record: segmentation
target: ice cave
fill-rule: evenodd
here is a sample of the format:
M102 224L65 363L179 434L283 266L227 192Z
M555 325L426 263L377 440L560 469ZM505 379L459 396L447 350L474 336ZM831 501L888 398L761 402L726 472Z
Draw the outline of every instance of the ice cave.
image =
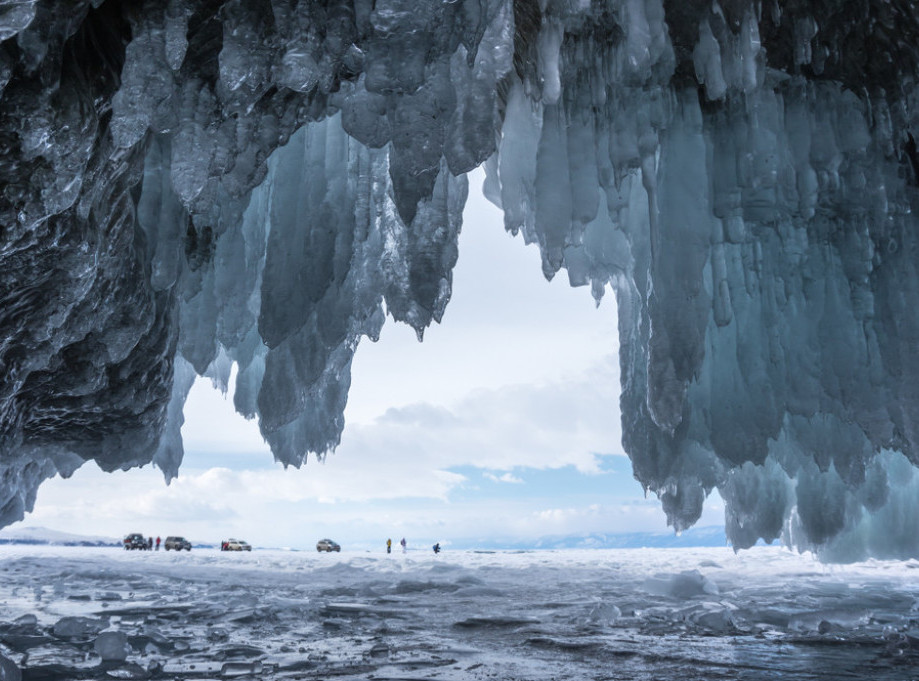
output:
M919 11L905 0L75 0L0 0L0 525L12 524L32 508L40 482L93 460L106 471L153 463L170 479L182 464L182 404L197 374L225 382L237 364L235 409L258 423L277 460L296 466L337 446L342 430L352 357L361 338L376 339L387 316L422 333L448 306L469 171L485 164L487 197L503 209L506 228L540 249L545 277L564 276L599 299L609 285L618 301L624 445L639 483L657 497L676 531L692 525L715 489L725 498L727 535L735 549L777 539L830 560L919 557L919 243L914 208L919 207Z

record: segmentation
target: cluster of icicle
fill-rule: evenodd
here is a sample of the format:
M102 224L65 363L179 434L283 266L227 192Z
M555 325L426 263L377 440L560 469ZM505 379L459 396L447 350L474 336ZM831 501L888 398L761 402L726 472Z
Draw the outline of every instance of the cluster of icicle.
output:
M181 464L182 405L196 374L224 385L237 364L236 409L258 422L277 459L293 466L335 447L342 432L352 356L362 335L375 340L387 313L419 331L441 318L450 295L467 171L486 163L486 195L504 209L506 227L540 248L547 278L564 268L573 286L590 285L597 301L611 285L619 306L624 444L640 483L659 497L673 527L683 530L698 520L705 497L716 488L725 500L728 535L735 548L777 538L830 559L919 555L919 380L915 212L919 154L914 139L917 17L896 3L824 2L818 17L807 2L634 0L334 0L190 0L72 3L66 11L42 0L0 6L0 137L3 141L0 259L0 474L0 522L12 522L31 506L40 480L93 459L109 470L153 461L171 478Z

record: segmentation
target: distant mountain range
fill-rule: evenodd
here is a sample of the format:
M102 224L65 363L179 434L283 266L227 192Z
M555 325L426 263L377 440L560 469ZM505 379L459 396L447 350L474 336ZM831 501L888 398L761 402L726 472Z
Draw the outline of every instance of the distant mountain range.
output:
M454 549L517 550L552 549L618 549L651 548L716 547L727 546L727 540L723 526L711 526L690 529L678 534L673 532L595 533L572 535L547 536L534 540L459 540L450 542L449 548Z
M664 532L649 532L614 534L592 534L577 536L548 537L537 542L539 548L673 548L696 547L723 547L727 545L727 539L723 526L710 526L690 529L678 534L672 531Z
M87 536L62 532L41 527L12 528L0 529L0 545L5 544L87 546L121 546L121 540L109 537Z
M0 545L43 545L66 546L102 547L122 547L122 540L118 538L98 536L89 536L63 532L42 527L27 527L23 528L6 528L0 531ZM217 544L202 542L193 542L193 548L216 548Z

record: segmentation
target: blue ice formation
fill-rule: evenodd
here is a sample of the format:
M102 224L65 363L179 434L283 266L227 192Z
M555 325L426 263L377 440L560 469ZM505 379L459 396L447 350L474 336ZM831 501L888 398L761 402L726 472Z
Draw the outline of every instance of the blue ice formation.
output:
M150 0L127 3L112 0L0 0L0 526L32 509L39 482L93 460L108 471L153 462L171 479L182 461L182 405L196 374L225 385L237 363L236 409L258 422L277 459L293 466L335 447L341 435L353 353L362 335L376 339L387 313L419 332L440 319L449 300L468 171L484 163L488 197L503 208L507 229L538 245L547 278L564 268L573 286L590 285L597 300L611 284L620 310L623 440L639 482L658 496L674 529L691 527L713 489L725 497L727 534L735 548L778 538L830 560L919 556L919 281L917 263L919 18L911 2L856 0Z

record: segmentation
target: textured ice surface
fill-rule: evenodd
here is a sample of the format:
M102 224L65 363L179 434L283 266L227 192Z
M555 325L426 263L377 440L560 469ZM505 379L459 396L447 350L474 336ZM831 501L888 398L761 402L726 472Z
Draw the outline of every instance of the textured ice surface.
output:
M432 679L464 681L495 678L530 681L604 679L745 679L762 681L845 678L896 681L914 679L919 657L917 562L870 562L828 569L812 557L770 547L757 547L735 556L729 549L647 549L616 551L457 552L393 554L258 551L238 556L207 549L183 554L58 547L5 547L0 562L0 653L27 678L94 679L129 678L182 680L240 677L248 679ZM97 636L61 637L53 623L63 614L102 622L108 628ZM648 589L648 576L668 589Z
M386 313L422 332L448 303L467 171L485 162L488 196L504 209L506 227L540 248L546 277L565 269L572 285L589 285L598 301L609 284L619 300L624 444L640 483L659 497L675 529L690 527L715 488L725 497L727 533L736 548L777 537L833 560L919 555L919 379L915 207L919 174L916 87L919 20L911 3L841 0L821 2L640 0L333 0L148 0L144 2L33 0L0 5L0 525L31 509L39 482L93 460L108 471L154 461L170 479L182 463L181 406L197 373L223 387L237 362L236 408L258 422L277 459L294 466L337 445L354 352L361 337L376 338Z

